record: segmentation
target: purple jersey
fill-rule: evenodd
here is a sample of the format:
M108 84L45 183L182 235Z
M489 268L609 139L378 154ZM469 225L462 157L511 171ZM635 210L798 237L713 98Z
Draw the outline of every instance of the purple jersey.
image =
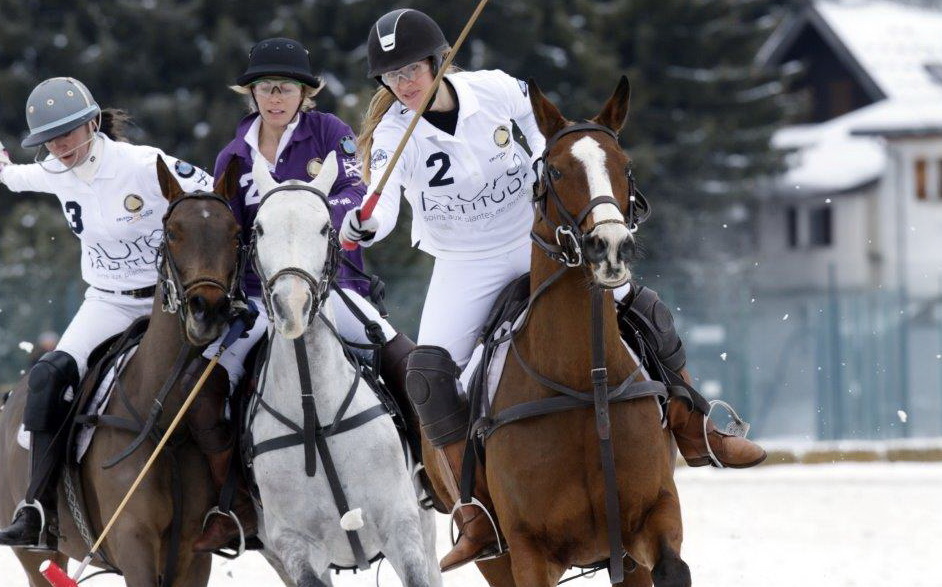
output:
M361 181L359 164L356 158L354 133L348 125L332 114L315 111L300 112L298 123L279 157L272 175L276 181L281 182L293 179L309 181L317 174L324 159L331 151L335 151L338 159L338 176L328 197L332 223L338 231L347 211L358 207L362 202L366 187ZM220 177L232 157L238 157L240 168L240 197L232 203L232 209L242 228L244 242L248 243L261 197L251 177L252 163L251 148L245 140L246 134L259 114L254 113L242 119L237 128L235 138L217 156L214 177ZM342 287L352 289L365 296L369 294L369 283L341 263L337 273L337 281ZM247 296L260 296L262 291L260 280L250 265L246 267L244 286ZM362 248L351 251L342 251L342 255L362 270Z

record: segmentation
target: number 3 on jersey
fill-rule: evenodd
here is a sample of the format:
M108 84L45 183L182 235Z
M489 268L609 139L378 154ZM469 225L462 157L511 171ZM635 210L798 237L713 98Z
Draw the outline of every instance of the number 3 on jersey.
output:
M67 220L72 230L76 235L81 234L84 228L81 215L81 207L77 202L71 201L65 202L64 209Z
M439 187L449 185L454 183L454 179L450 177L446 177L451 165L449 156L443 152L436 152L427 158L426 165L429 168L439 166L437 171L429 182L429 187Z

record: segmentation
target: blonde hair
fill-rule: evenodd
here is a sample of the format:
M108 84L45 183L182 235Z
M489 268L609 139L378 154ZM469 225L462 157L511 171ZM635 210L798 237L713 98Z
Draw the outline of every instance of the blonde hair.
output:
M302 83L303 96L300 110L306 112L312 110L316 107L316 102L314 98L324 87L324 82L318 78L320 83L316 86L312 86ZM250 85L241 86L239 85L231 85L229 89L245 97L247 106L251 112L257 112L257 105L252 95L252 90ZM289 80L294 78L285 78Z
M397 101L395 94L383 84L374 94L364 115L361 125L360 133L357 137L356 146L362 162L362 181L368 186L371 178L371 170L370 165L374 131L393 103ZM461 71L457 66L450 65L445 73L449 74Z

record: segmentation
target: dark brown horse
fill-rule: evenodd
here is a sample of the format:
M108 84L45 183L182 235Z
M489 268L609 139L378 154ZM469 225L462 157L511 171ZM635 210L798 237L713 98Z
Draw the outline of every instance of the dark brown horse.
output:
M140 433L106 425L99 426L79 467L80 491L87 505L88 529L84 537L68 508L64 483L60 481L58 507L58 553L15 550L33 587L48 585L37 569L42 561L52 557L64 569L68 558L82 560L113 513L157 443L155 439L175 416L189 391L173 381L181 363L188 361L224 332L239 274L239 228L226 202L237 193L237 168L229 167L212 192L185 193L159 157L157 169L161 189L170 204L164 219L160 281L149 324L137 350L119 376L106 415L141 425L155 409L155 397L168 380L171 384L155 427L134 452L129 450ZM203 517L214 502L206 460L184 432L178 432L137 490L98 551L109 564L123 573L128 586L196 587L208 584L212 555L191 553L191 542L200 534ZM9 519L27 487L28 453L16 443L26 399L25 381L16 386L0 416L0 519ZM118 455L127 457L105 469ZM97 556L93 564L105 566Z
M627 586L690 586L690 571L680 557L682 530L679 500L673 477L671 439L663 425L659 399L667 397L662 385L652 382L620 340L612 289L628 282L641 201L636 196L627 158L616 139L628 112L629 84L623 77L612 96L593 120L576 124L565 119L534 83L530 83L531 101L539 128L547 140L535 199L538 211L533 229L530 309L525 323L516 333L491 410L491 420L478 430L486 436L486 476L490 497L510 555L477 564L492 586L548 587L556 584L568 568L608 565L612 583ZM437 478L434 462L429 471Z

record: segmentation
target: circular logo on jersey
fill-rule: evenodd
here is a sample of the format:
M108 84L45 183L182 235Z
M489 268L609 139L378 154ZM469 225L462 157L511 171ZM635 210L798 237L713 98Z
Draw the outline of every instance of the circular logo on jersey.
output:
M174 165L175 172L179 177L184 178L188 178L194 175L195 171L194 166L187 162L182 160L177 160Z
M383 167L387 164L389 159L389 156L384 150L380 149L373 152L371 157L370 164L371 169L375 170L379 169Z
M340 147L343 153L348 156L353 156L356 152L356 144L354 139L352 135L348 135L343 137L340 141Z
M510 131L507 126L501 125L494 131L493 138L495 143L498 147L503 148L510 144L511 135Z
M124 202L123 202L125 210L131 213L136 213L140 212L143 207L144 203L143 198L136 194L129 194L124 198Z
M309 161L306 166L306 170L308 174L312 179L317 177L321 170L323 165L322 159L318 158L314 158Z

